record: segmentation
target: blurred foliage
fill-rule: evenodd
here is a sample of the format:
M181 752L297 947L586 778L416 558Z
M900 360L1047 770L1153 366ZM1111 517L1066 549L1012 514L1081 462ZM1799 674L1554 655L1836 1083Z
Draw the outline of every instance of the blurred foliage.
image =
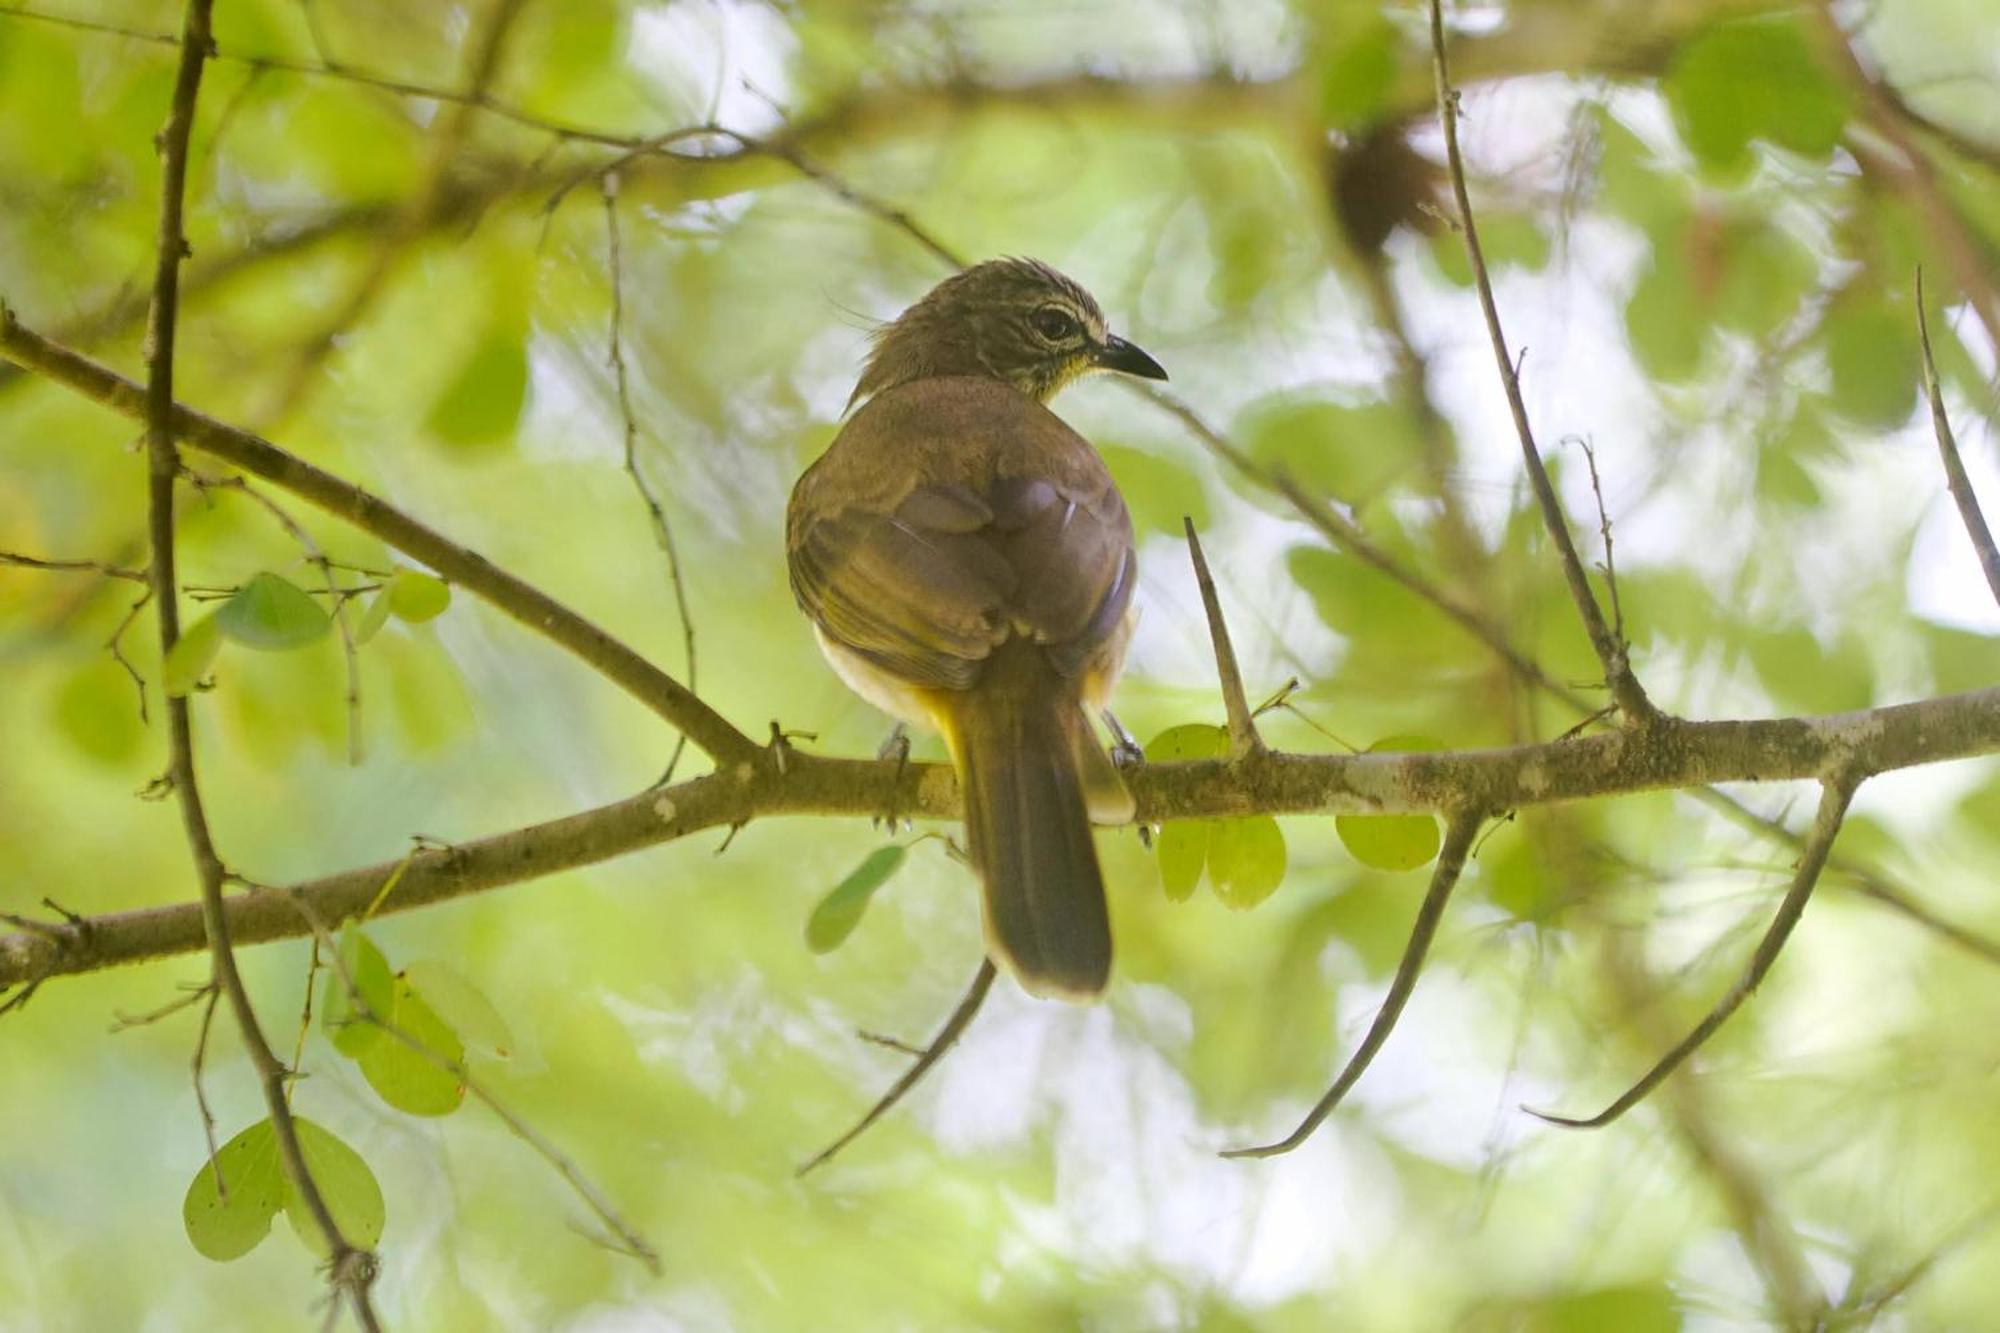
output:
M852 1120L904 1066L856 1029L923 1038L978 964L979 918L966 870L920 836L887 847L863 822L770 821L522 887L348 928L339 947L367 1009L469 1063L624 1210L663 1256L660 1279L604 1246L562 1180L477 1106L454 1075L369 1026L323 966L294 1101L346 1221L381 1236L383 1309L398 1328L1750 1328L1797 1315L1771 1245L1797 1258L1811 1297L1894 1327L1982 1327L1999 1297L2000 1236L1977 1228L2000 1167L1990 962L1829 879L1769 981L1671 1096L1592 1137L1547 1130L1512 1108L1598 1104L1721 993L1769 915L1794 853L1681 796L1524 811L1483 837L1402 1026L1336 1117L1297 1155L1257 1165L1212 1156L1291 1126L1366 1030L1410 928L1436 821L1224 820L1100 836L1120 953L1108 1002L1085 1010L1024 1000L1005 982L930 1083L828 1169L795 1186L790 1170ZM407 96L323 66L460 91L490 2L220 0L190 177L179 396L387 496L681 671L677 603L622 454L602 174L621 154L560 127L642 136L708 121L773 139L966 254L1034 253L1075 275L1249 456L1341 508L1388 557L1495 620L1554 680L1596 702L1595 667L1524 489L1457 234L1445 221L1422 8L1405 0L1064 6L849 0L528 0L454 152L436 146L459 103ZM1939 210L2000 282L2000 62L1988 0L1903 0L1839 9L1911 109L1939 195L1911 195L1811 10L1740 0L1520 0L1467 12L1458 52L1476 204L1538 430L1589 560L1605 559L1577 437L1594 441L1634 662L1663 706L1704 718L1858 708L1995 683L2000 630L1946 499L1917 399L1912 276L1925 267L1941 376L1977 485L1996 507L1994 357L1939 234ZM162 767L161 688L189 690L216 838L232 870L273 884L401 855L412 837L473 838L645 789L674 739L619 692L361 533L274 494L333 562L338 598L293 536L245 496L206 487L181 503L186 657L163 665L128 580L0 566L0 910L103 913L194 895L176 813L135 796ZM790 482L835 430L870 328L945 272L911 236L783 160L714 137L617 164L624 327L641 467L674 523L708 699L753 732L774 716L828 753L873 754L884 723L825 670L786 589L779 518ZM257 1243L291 1201L241 1047L218 1016L206 1066L229 1198L216 1189L187 1072L198 1009L105 1036L112 1014L151 1010L206 969L192 957L53 983L0 1023L0 1324L41 1329L293 1327L317 1279L304 1251ZM1142 532L1142 620L1117 710L1163 757L1221 745L1206 627L1178 535L1184 514L1201 525L1254 697L1297 675L1303 689L1258 722L1274 746L1329 751L1328 733L1467 748L1559 735L1579 717L1529 690L1409 584L1326 545L1282 498L1224 470L1170 418L1095 382L1056 405L1105 451ZM57 23L0 10L0 293L26 322L137 372L174 48L139 36L179 30L169 0L48 0ZM129 421L0 369L0 552L142 565L145 465ZM1888 778L1866 788L1840 850L1990 940L2000 785L1991 762ZM313 981L300 941L242 952L251 992L282 1052ZM355 637L366 763L349 766L339 614ZM1741 790L1758 812L1801 822L1798 790ZM1610 960L1640 959L1636 1008ZM154 704L143 720L113 635Z

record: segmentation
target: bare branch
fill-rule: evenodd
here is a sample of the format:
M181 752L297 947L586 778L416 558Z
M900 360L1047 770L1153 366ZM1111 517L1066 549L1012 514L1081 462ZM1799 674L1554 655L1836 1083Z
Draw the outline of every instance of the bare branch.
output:
M1715 1033L1758 987L1778 956L1806 906L1820 875L1861 776L1850 770L1824 780L1819 808L1791 885L1740 979L1681 1042L1671 1049L1629 1089L1596 1115L1583 1118L1566 1117L1523 1107L1528 1113L1552 1124L1570 1128L1598 1128L1609 1124L1639 1103Z
M1621 731L1487 751L1344 755L1265 752L1253 767L1221 760L1149 765L1125 771L1139 823L1252 814L1405 813L1472 808L1506 810L1601 796L1720 783L1818 779L1852 765L1869 775L1922 764L2000 753L2000 686L1984 690L1854 713L1754 721L1695 721L1667 718L1641 742ZM337 922L381 899L379 912L396 912L536 878L755 818L789 815L871 816L892 807L913 818L958 819L963 813L957 784L948 765L828 758L793 750L782 775L769 765L743 764L549 822L305 881L286 891L306 894L325 919ZM185 905L95 916L61 947L37 934L0 935L0 987L50 975L82 973L201 947L201 918ZM247 943L299 935L295 912L278 892L253 890L231 896L228 906L233 934Z
M371 533L569 651L626 690L716 758L755 762L762 750L687 689L616 638L552 598L371 493L326 472L254 434L177 404L171 420L182 441L264 479ZM145 402L140 388L102 365L43 338L21 325L8 308L0 305L0 354L127 416L141 417Z
M1947 484L1995 599L2000 603L2000 551L1986 522L1964 467L1945 408L1936 370L1924 303L1923 275L1920 268L1916 276L1916 307L1922 357L1923 381Z
M1648 725L1658 712L1631 671L1625 643L1607 626L1578 555L1562 508L1538 451L1520 389L1517 368L1508 350L1472 211L1458 137L1458 95L1451 85L1442 17L1442 0L1430 0L1430 29L1437 100L1446 146L1447 170L1477 294L1529 476L1546 527L1557 550L1572 599L1605 672L1606 682L1629 723Z
M617 209L618 179L615 174L603 177L602 194L605 209L611 301L607 359L613 373L615 393L623 425L623 464L646 510L656 542L664 553L682 632L688 690L698 691L696 641L677 545L663 505L652 490L637 462L639 428L629 388L628 368L622 351L623 299L623 267L621 233ZM658 785L671 782L687 741L684 731L676 742Z
M1226 1159L1267 1158L1296 1150L1322 1124L1366 1070L1392 1032L1415 985L1451 893L1459 881L1471 844L1485 816L1475 811L1463 810L1449 814L1444 840L1433 869L1433 873L1396 972L1369 1029L1328 1090L1287 1138L1262 1146L1234 1149L1221 1153Z
M1191 517L1183 516L1184 528L1200 593L1205 610L1218 670L1219 681L1225 704L1232 758L1239 759L1265 749L1245 697L1243 682L1212 577Z
M858 1122L796 1170L796 1177L803 1177L829 1161L898 1104L942 1058L963 1033L982 1005L997 975L993 961L984 958L963 997L928 1046L917 1052L915 1060Z

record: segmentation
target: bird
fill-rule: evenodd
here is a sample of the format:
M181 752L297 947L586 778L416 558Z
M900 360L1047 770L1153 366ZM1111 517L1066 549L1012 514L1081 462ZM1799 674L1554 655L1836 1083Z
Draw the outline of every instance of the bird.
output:
M1109 332L1101 307L1079 283L1034 258L998 258L960 270L876 332L840 431L794 486L786 516L789 583L829 663L850 689L906 724L941 731L963 791L969 857L981 881L986 953L1032 995L1084 1002L1103 993L1110 975L1112 948L1106 898L1090 824L1129 822L1134 803L1085 711L1102 708L1120 671L1132 628L1136 557L1131 514L1100 454L1045 405L1078 376L1107 371L1164 381L1167 372L1141 348Z

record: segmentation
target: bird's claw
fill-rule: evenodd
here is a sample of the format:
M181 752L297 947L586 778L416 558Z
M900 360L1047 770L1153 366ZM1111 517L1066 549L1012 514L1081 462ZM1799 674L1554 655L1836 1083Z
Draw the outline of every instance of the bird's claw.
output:
M911 744L906 725L898 721L877 752L878 760L895 760L896 768L893 789L899 794L911 753ZM872 817L871 824L879 830L885 826L892 835L899 821L907 828L912 826L910 820L902 814L893 796L889 808L883 813Z

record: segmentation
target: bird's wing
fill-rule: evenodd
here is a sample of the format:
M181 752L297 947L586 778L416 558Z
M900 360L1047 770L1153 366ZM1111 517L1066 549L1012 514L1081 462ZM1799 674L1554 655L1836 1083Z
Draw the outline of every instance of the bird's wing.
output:
M1100 460L1082 439L1038 407L1020 428L1034 433L1035 448L1019 448L1018 431L981 452L981 440L950 455L960 466L925 469L927 482L885 500L842 502L840 478L824 476L795 493L789 526L791 581L799 603L829 637L901 679L926 688L966 689L976 682L992 649L1017 633L1044 646L1059 673L1075 676L1120 625L1131 597L1135 569L1129 513ZM823 463L842 467L839 443ZM959 479L935 479L936 472L958 472Z

